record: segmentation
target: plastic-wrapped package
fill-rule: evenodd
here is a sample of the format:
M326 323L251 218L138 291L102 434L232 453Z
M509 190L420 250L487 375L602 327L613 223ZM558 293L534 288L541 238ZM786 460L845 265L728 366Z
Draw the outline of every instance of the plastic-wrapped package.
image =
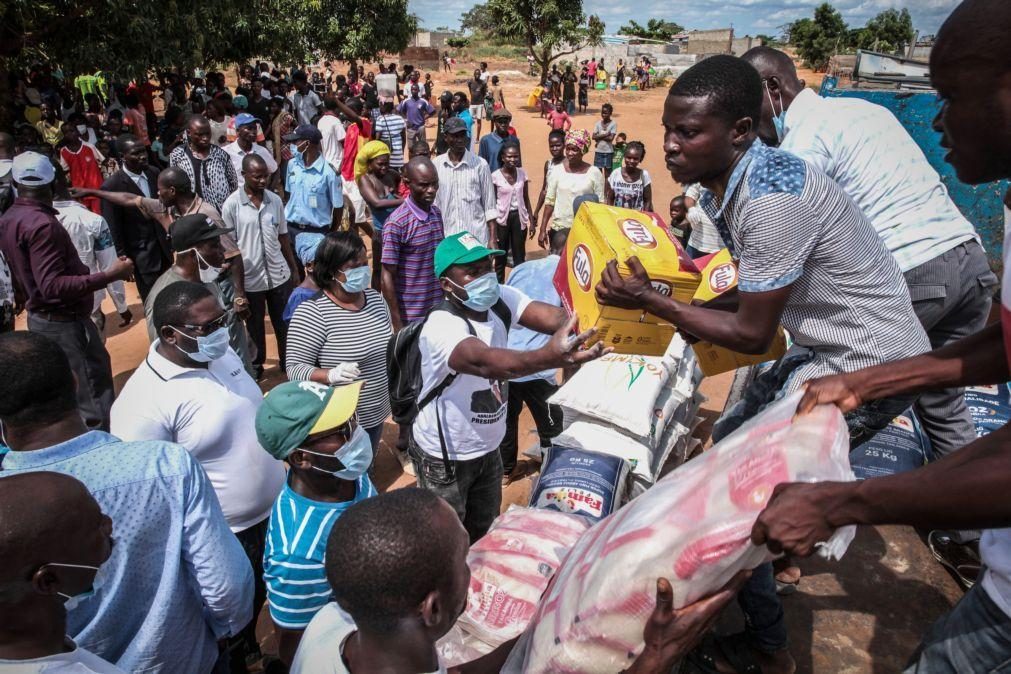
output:
M436 644L436 649L439 655L440 663L446 667L454 667L475 660L492 651L494 647L466 633L458 622Z
M533 507L583 515L597 522L609 515L624 502L629 466L628 462L616 455L560 446L553 446L546 451L546 457L536 484L532 490L529 504Z
M848 461L848 431L843 418L835 406L820 406L809 414L793 419L801 395L799 391L771 406L707 452L667 475L649 490L585 533L571 550L541 600L525 639L525 648L516 647L504 672L608 674L626 669L642 649L642 629L655 604L655 579L666 576L673 586L675 607L682 607L720 588L739 570L752 568L775 557L766 548L750 544L751 527L777 484L788 481L853 480ZM822 555L839 557L852 539L853 528L842 529L821 549Z
M590 526L590 521L583 517L550 510L514 507L498 517L487 534L473 545L468 556L471 578L467 606L458 623L466 633L493 647L522 634L534 613L537 602L567 551Z

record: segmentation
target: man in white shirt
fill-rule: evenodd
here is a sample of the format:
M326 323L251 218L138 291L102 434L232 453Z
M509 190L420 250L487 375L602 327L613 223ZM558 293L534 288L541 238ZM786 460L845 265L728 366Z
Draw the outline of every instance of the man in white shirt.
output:
M765 144L776 145L818 167L843 188L867 216L903 272L917 316L936 349L979 331L986 323L997 282L974 229L951 200L939 176L908 132L886 108L857 98L823 98L804 86L789 55L768 47L756 47L742 57L758 69L765 86L762 117L757 130ZM971 442L977 435L961 389L951 388L923 393L914 407L936 455L945 455Z
M66 474L45 471L17 474L4 479L0 493L0 564L0 585L5 589L0 598L0 611L5 616L18 618L5 620L0 625L0 671L25 674L72 672L76 674L122 674L123 670L80 647L67 634L67 607L92 590L100 566L108 560L111 552L113 523L81 482Z
M244 276L246 295L249 303L250 315L246 322L247 329L257 351L252 361L255 376L261 377L266 357L265 317L269 315L276 339L281 371L285 368L287 325L282 316L294 284L300 281L291 240L287 229L283 203L279 196L266 188L270 175L268 166L258 155L248 155L243 161L241 168L243 183L223 204L221 215L226 227L233 230L244 261Z
M317 126L322 136L321 145L323 157L333 168L340 175L344 152L344 144L346 133L343 123L337 114L338 106L336 98L332 96L327 96L323 103L324 109L323 114L317 122Z
M495 240L497 221L497 209L495 192L488 163L468 150L467 125L462 119L453 116L444 123L444 138L448 148L447 153L437 156L434 161L439 177L439 188L435 204L442 212L446 236L468 231L484 246Z
M718 251L726 246L721 237L715 225L699 204L703 189L699 183L692 183L684 187L684 198L687 211L686 218L690 226L690 233L686 250L689 255L694 258L704 256Z
M498 285L492 258L505 252L486 248L470 233L464 232L445 238L436 249L434 270L445 294L445 302L429 315L419 337L422 386L409 449L420 487L435 491L452 505L473 541L484 535L500 510L503 466L498 448L505 434L509 380L553 368L569 366L592 360L608 351L600 341L584 351L577 348L595 334L592 329L573 339L570 335L577 319L568 320L564 309L531 299L517 289ZM547 344L528 352L507 349L508 330L518 325L546 334L554 334Z
M236 140L222 147L230 157L237 176L241 175L242 163L243 159L252 153L263 159L268 171L268 175L272 174L278 169L278 165L272 153L265 147L256 142L258 123L257 118L247 113L239 113L235 118Z
M57 212L57 218L62 226L66 229L81 260L93 274L111 268L118 258L109 226L103 217L86 208L80 203L70 198L68 188L64 174L59 170L54 185L54 196L53 207ZM94 293L94 303L92 317L104 342L105 317L101 309L101 305L107 290L121 319L119 327L127 327L133 318L126 300L124 281L116 280L106 286L105 292L101 290Z
M322 101L309 85L307 75L300 71L291 76L294 89L291 95L292 102L297 119L299 125L310 125L314 123L320 112Z
M228 314L211 291L201 284L181 280L164 288L154 300L153 320L158 338L151 344L148 355L126 383L111 411L112 433L123 440L158 440L174 442L184 446L206 471L231 530L240 541L252 565L256 584L253 611L254 621L235 639L246 646L246 653L258 653L253 628L266 594L261 571L265 539L271 508L285 481L284 467L261 449L254 426L256 413L263 399L260 389L246 371L239 356L229 347Z

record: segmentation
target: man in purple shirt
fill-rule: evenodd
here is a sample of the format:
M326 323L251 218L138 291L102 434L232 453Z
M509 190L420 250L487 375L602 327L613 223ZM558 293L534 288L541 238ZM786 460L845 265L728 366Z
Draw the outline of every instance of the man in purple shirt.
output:
M25 152L14 159L11 173L20 195L0 219L0 248L24 294L19 300L28 310L28 330L42 334L56 342L66 354L77 379L77 397L81 413L89 428L109 430L109 415L114 396L110 359L90 314L93 308L93 294L115 280L129 280L133 273L133 262L122 256L105 271L92 274L82 262L67 232L60 224L52 205L55 168L46 156L33 152Z
M426 140L425 125L427 118L435 113L433 106L425 99L420 96L420 87L417 82L413 82L410 87L410 96L400 104L398 112L405 116L407 129L407 148L411 147L418 137Z
M383 228L382 277L382 291L390 310L394 330L398 330L408 323L424 317L431 309L442 301L442 288L434 272L434 251L444 236L442 215L434 203L439 184L438 173L433 163L426 157L415 157L405 166L403 177L410 190L410 197L391 214Z

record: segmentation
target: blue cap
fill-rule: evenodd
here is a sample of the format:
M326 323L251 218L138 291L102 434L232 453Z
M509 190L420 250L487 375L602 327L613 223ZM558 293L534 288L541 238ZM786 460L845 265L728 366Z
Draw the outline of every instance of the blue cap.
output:
M251 114L247 113L241 113L235 116L235 128L237 129L242 126L255 123L259 120Z
M296 254L304 266L314 261L317 249L325 238L323 234L307 232L303 232L298 234L295 238L295 248Z
M322 138L321 132L313 124L301 124L296 128L294 132L283 136L282 140L286 142L308 141L315 143L321 142Z

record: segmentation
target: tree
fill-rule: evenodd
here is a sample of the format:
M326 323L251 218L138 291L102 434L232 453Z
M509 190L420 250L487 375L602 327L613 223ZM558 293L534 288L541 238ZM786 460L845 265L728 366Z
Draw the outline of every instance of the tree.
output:
M904 8L901 10L889 9L882 12L870 20L864 28L857 31L854 42L854 46L859 48L892 53L898 51L913 40L915 34L909 10Z
M489 0L486 4L494 20L491 34L500 39L523 45L534 59L541 71L541 78L546 77L551 63L559 58L574 53L586 45L600 45L605 25L596 15L584 16L581 0Z
M790 43L795 46L799 55L814 69L823 70L827 65L829 58L849 43L847 27L840 13L826 1L815 9L813 20L805 18L794 22L788 26Z
M491 14L489 7L485 4L476 4L469 10L462 14L460 27L462 31L473 33L490 33L494 32L495 26L495 21Z
M782 46L783 42L778 37L766 34L757 34L756 39L760 40L762 45L772 47L774 48Z
M634 37L638 37L665 42L670 42L674 35L683 32L684 28L677 23L651 18L648 21L646 26L642 26L634 20L630 20L629 23L623 26L618 30L618 34Z

